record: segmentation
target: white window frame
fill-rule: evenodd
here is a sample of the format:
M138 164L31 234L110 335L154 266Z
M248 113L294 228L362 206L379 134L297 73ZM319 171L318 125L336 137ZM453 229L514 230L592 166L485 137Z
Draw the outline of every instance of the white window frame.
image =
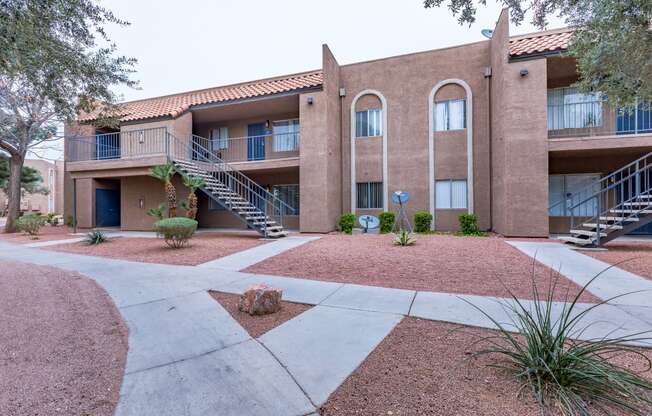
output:
M381 108L375 108L355 112L356 138L369 137L379 137L383 136L383 117ZM366 114L366 131L362 131L360 120L360 115ZM369 121L373 119L373 123Z
M603 106L604 100L601 93L585 94L579 92L577 88L573 87L560 87L558 88L552 88L547 90L547 121L548 131L584 128L594 128L603 126Z
M229 145L229 132L228 127L215 127L210 130L210 137L211 149L212 151L228 149ZM216 136L217 131L217 138Z
M434 113L433 117L435 122L435 132L464 130L467 128L466 111L466 98L462 98L460 99L454 99L448 100L436 101L433 109ZM452 102L461 102L462 113L461 118L463 123L463 127L457 128L451 128L451 113L450 108ZM438 110L439 106L443 106L444 110L444 120L440 120L440 117L438 117Z
M444 180L435 180L435 208L438 210L468 210L468 181L465 179L444 179ZM463 204L456 204L454 200L454 191L453 193L454 184L460 184L464 183L464 200ZM448 184L448 188L445 193L439 190L438 184Z
M299 150L299 143L300 125L299 118L288 119L274 120L272 123L272 150L275 152L291 152ZM288 124L288 126L296 126L296 131L284 133L276 133L275 128L278 123L288 123L290 122L297 122L292 124Z
M570 215L567 204L564 202L569 194L568 178L573 177L579 178L581 177L585 178L581 183L580 189L573 190L576 192L583 189L591 183L593 183L603 177L600 173L583 173L581 174L555 174L549 175L549 207L555 203L559 203L555 208L554 212L549 212L549 217L569 217ZM597 212L597 201L593 200L592 202L588 201L582 206L577 208L575 216L585 217L593 217ZM553 201L554 195L559 195L559 193L553 192L550 188L552 183L550 179L554 177L557 178L563 178L561 197L561 201ZM576 201L573 203L577 203L580 201Z
M298 216L300 213L300 187L298 183L294 184L278 184L272 185L272 191L273 195L280 199L289 206L294 209L294 213L283 212L283 216ZM288 187L296 187L296 199L297 205L292 207L292 204L280 197L280 188L286 188ZM274 209L274 215L280 215L279 208L275 206Z

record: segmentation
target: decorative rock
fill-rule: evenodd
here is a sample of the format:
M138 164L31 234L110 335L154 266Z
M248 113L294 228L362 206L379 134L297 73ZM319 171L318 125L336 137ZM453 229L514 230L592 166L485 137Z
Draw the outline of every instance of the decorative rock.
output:
M282 290L280 289L271 287L265 284L258 284L249 286L241 297L238 306L239 310L250 314L251 315L263 315L278 312L281 308Z

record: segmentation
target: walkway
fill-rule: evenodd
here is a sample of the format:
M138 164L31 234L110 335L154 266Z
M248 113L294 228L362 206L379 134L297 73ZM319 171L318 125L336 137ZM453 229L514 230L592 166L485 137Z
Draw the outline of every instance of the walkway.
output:
M215 413L230 415L304 415L314 412L401 320L407 316L492 328L492 322L470 304L477 305L503 322L509 322L511 316L504 299L479 296L414 291L253 274L233 270L246 263L239 254L224 258L228 268L177 266L140 263L41 250L0 242L0 258L52 266L79 272L93 278L106 289L122 313L130 329L129 339L130 347L117 415L191 415ZM284 289L284 299L317 306L274 329L257 339L252 339L223 308L205 292L209 289L241 294L248 285L259 282L267 283ZM600 306L586 315L592 326L581 336L586 339L607 335L616 336L652 329L639 298L630 304L624 298L617 304ZM595 268L597 261L558 245L541 247L518 243L517 247L529 253L536 252L539 261L582 261ZM267 247L276 243L255 247L247 254L253 259L261 259L280 250L280 243L273 251ZM642 278L613 268L611 278L641 283ZM573 279L580 279L581 275L569 267ZM608 293L606 283L595 294ZM558 302L555 306L557 313L564 305ZM579 310L591 307L583 303Z

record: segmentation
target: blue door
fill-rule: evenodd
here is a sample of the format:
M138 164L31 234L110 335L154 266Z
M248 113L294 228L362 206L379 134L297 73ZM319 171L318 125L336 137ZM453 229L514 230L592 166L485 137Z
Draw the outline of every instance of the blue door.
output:
M265 138L266 132L265 123L249 124L248 127L247 152L247 160L251 161L254 160L265 160Z
M96 227L107 227L120 226L120 190L102 189L96 189L96 210L95 217Z

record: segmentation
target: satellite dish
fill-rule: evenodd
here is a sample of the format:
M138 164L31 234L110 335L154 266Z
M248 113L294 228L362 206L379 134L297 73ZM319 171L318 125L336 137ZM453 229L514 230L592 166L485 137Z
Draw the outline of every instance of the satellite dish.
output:
M362 227L366 229L374 229L379 227L380 223L379 219L377 217L370 215L363 215L359 217L359 222Z
M396 204L403 204L409 201L409 193L404 191L395 191L392 195L392 201Z
M481 34L485 37L489 39L491 39L493 35L493 30L489 29L482 29L481 32Z

